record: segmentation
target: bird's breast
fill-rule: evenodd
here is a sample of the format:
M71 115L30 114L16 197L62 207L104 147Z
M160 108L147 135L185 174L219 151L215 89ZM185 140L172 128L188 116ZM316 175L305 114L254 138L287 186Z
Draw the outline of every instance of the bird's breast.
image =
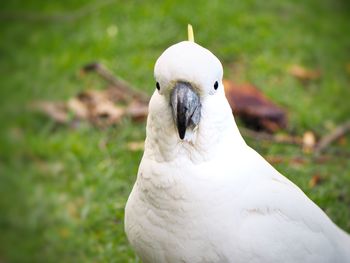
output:
M211 170L212 164L207 167L185 164L180 165L175 162L164 164L150 161L142 162L140 167L138 178L128 202L126 212L126 230L131 243L139 255L143 255L151 262L179 262L186 258L185 262L204 262L200 255L207 251L205 260L209 259L213 262L225 262L224 251L227 244L227 250L232 250L232 246L227 243L226 245L216 241L218 239L227 240L236 216L234 208L235 194L224 179L223 175L214 177L218 171ZM166 260L168 256L178 260ZM157 257L153 258L156 253Z

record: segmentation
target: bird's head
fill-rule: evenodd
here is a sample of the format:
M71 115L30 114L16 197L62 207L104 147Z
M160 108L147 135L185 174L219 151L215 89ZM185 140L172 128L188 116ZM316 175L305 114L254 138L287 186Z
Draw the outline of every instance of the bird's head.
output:
M171 46L164 51L156 62L154 72L156 88L150 102L147 132L147 137L154 136L154 144L165 140L168 146L181 143L194 145L200 141L204 144L210 141L214 142L215 138L220 136L222 132L226 131L228 126L231 128L234 123L231 110L226 99L222 82L223 74L223 68L221 63L215 55L205 48L191 41L184 41Z
M223 96L222 78L223 74L223 69L219 60L210 51L191 41L185 41L174 45L165 50L163 54L157 60L154 71L156 83L157 93L167 99L171 108L173 119L178 132L179 137L181 140L185 139L187 130L191 134L198 126L201 120L202 102L210 96Z

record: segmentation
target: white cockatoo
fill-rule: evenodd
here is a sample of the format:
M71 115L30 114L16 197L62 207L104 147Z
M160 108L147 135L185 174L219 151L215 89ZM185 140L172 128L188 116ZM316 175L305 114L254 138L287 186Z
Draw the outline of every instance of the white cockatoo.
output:
M130 195L125 210L125 230L130 243L143 262L147 263L188 262L186 263L207 262L350 262L350 237L333 223L321 209L314 203L294 184L276 170L256 152L246 144L237 127L230 107L225 97L222 81L223 73L222 63L210 51L191 41L183 41L168 48L158 59L155 66L156 89L150 101L144 154L139 169L136 182Z

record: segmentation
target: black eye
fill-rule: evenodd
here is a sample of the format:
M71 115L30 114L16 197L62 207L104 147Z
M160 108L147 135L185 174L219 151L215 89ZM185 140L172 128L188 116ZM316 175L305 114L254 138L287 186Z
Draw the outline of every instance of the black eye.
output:
M217 80L214 84L214 89L217 90L218 88L218 82Z
M156 86L157 90L160 90L160 86L159 82L156 82Z

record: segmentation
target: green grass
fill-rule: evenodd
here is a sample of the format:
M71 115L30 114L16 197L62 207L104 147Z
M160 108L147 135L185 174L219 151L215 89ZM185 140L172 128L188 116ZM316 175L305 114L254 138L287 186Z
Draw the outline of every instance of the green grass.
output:
M102 130L83 125L77 129L59 127L43 116L27 109L29 101L41 99L60 100L69 98L81 90L103 86L100 80L94 77L81 78L78 73L80 67L86 63L97 60L105 64L128 82L150 94L154 90L153 65L160 53L171 44L185 39L187 22L193 23L196 41L214 52L224 63L226 77L254 83L289 112L289 130L301 135L307 130L312 130L320 137L333 126L349 118L350 76L345 67L350 61L350 40L349 36L350 6L346 1L321 0L297 1L200 1L196 2L172 1L147 2L143 1L8 1L2 4L0 12L1 27L0 56L0 108L0 262L138 262L128 243L123 230L123 209L134 180L142 152L129 152L127 142L144 140L144 123L136 124L126 119L120 125ZM349 144L335 145L329 149L330 159L322 163L317 163L295 146L277 145L249 140L250 144L265 156L284 156L286 160L276 165L279 170L303 189L340 226L350 232L350 164L348 160ZM292 63L322 70L322 78L305 86L289 75L287 69ZM77 14L76 10L88 5L81 16L54 19L55 14ZM321 184L311 189L308 182L315 173L323 179ZM299 155L306 160L303 164L287 161ZM113 26L118 28L116 36L107 33Z

